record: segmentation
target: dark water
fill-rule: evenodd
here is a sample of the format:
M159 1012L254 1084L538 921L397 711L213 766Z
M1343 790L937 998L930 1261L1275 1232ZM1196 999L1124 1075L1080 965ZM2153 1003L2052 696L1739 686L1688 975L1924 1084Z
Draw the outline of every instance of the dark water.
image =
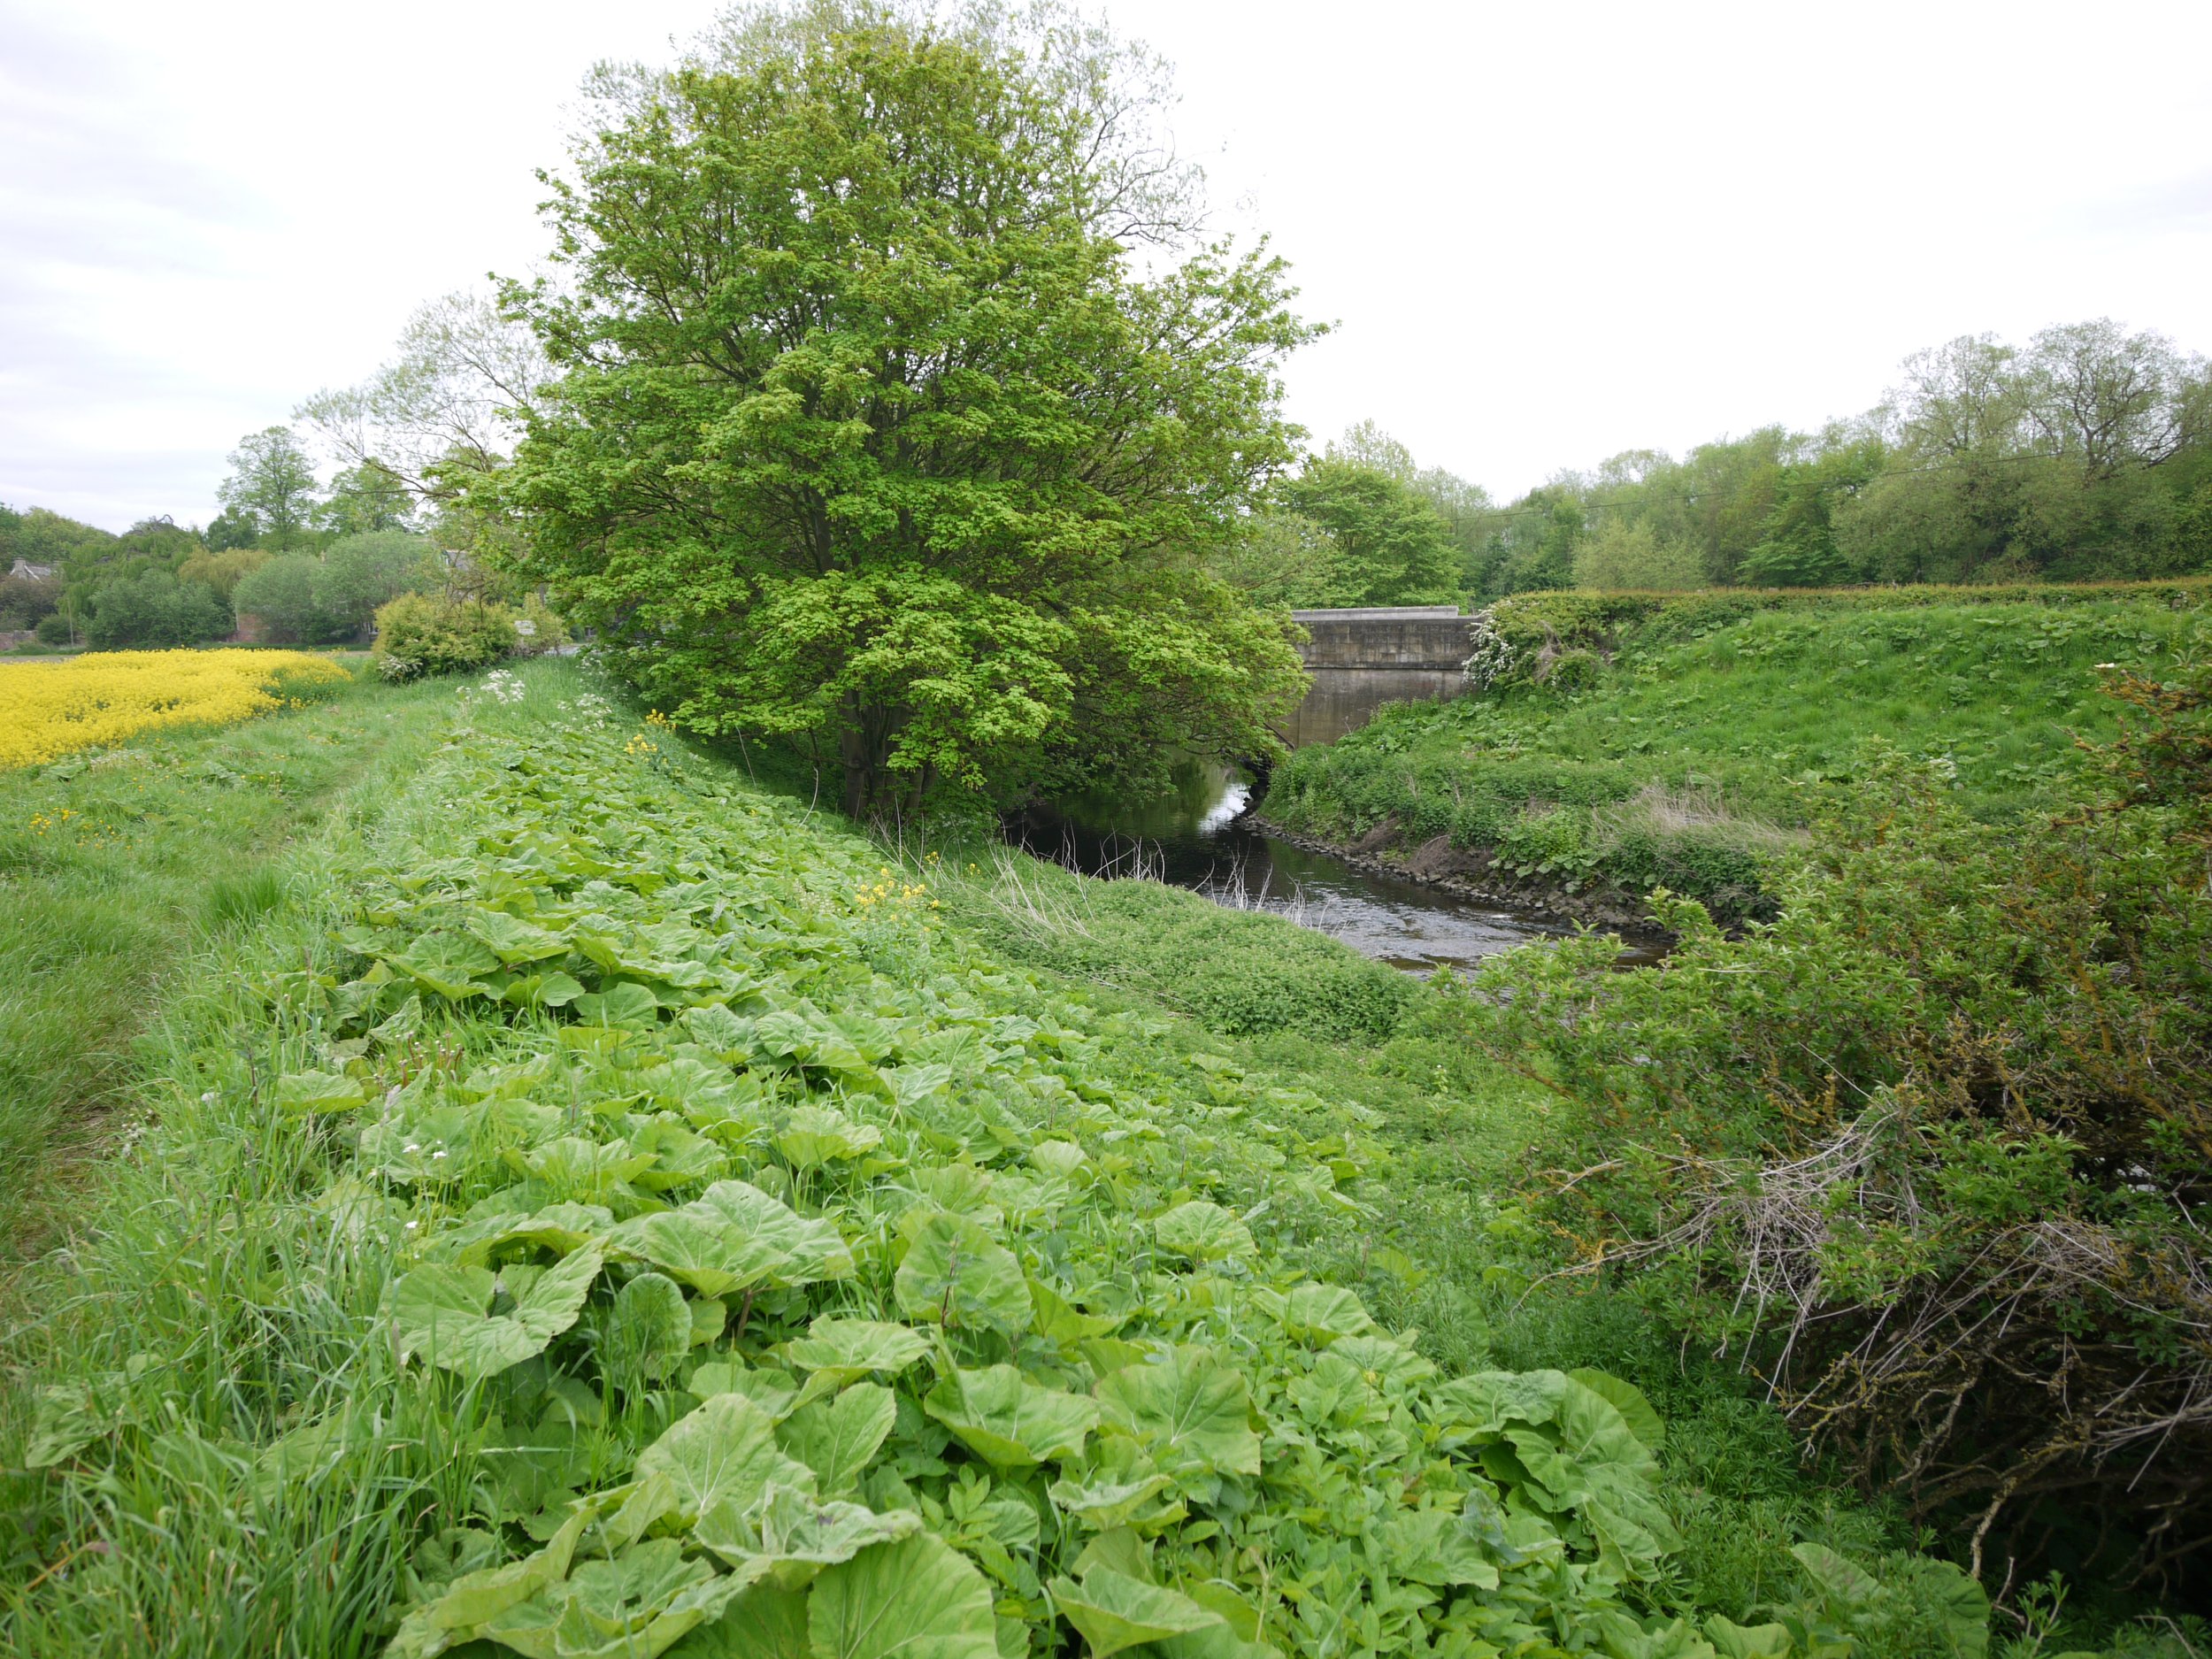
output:
M1572 931L1552 922L1471 901L1417 883L1370 875L1332 856L1312 853L1259 833L1244 815L1250 786L1223 768L1189 764L1177 769L1174 794L1151 802L1088 797L1033 811L1007 824L1008 837L1032 853L1094 875L1144 877L1193 889L1227 907L1267 911L1328 934L1371 956L1417 973L1470 967L1484 958L1534 939L1560 936ZM1655 959L1656 953L1639 948L1624 957L1624 964Z

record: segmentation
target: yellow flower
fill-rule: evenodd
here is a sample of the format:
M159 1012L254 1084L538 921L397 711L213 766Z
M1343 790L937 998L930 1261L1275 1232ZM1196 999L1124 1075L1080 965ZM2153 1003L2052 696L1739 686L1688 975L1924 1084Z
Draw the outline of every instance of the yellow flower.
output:
M226 725L297 703L273 689L279 676L293 683L347 680L347 670L326 657L285 650L178 650L87 653L61 664L35 662L0 664L0 768L40 764L79 749L110 745L144 731L171 726Z

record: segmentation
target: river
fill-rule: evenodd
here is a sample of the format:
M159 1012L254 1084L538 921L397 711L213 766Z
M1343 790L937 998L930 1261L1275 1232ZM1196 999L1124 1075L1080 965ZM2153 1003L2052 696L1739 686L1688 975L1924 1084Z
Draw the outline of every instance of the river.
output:
M1251 787L1240 776L1218 766L1187 764L1177 769L1174 793L1152 801L1088 796L1036 810L1008 821L1007 837L1031 853L1099 877L1141 876L1189 888L1228 907L1268 911L1338 939L1364 954L1417 974L1468 967L1522 943L1571 932L1556 922L1462 898L1427 885L1370 874L1333 856L1311 852L1259 832L1245 815ZM1649 948L1633 947L1623 956L1624 966L1656 959Z

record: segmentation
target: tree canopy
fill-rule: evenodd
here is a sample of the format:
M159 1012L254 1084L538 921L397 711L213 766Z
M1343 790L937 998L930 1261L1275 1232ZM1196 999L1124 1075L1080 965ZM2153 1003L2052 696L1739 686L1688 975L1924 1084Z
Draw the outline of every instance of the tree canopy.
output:
M1284 481L1278 493L1284 506L1317 526L1333 547L1324 594L1310 602L1340 605L1396 605L1455 601L1460 587L1459 560L1450 526L1407 478L1360 461L1329 457L1310 461L1297 477Z
M573 617L597 625L618 664L690 728L778 733L842 766L848 810L879 810L942 778L989 790L1157 769L1172 745L1255 755L1303 682L1282 619L1256 611L1207 569L1296 438L1279 410L1279 362L1314 331L1294 316L1279 261L1187 239L1195 182L1155 136L1158 65L1067 13L973 8L941 19L919 7L826 0L800 11L741 13L716 44L670 72L604 76L601 122L547 207L563 278L506 290L560 373L536 400L498 499L527 515L526 574L551 582Z
M217 491L228 516L252 525L256 535L275 548L288 548L302 541L310 527L319 487L313 463L288 426L274 426L244 436L228 458L232 470Z

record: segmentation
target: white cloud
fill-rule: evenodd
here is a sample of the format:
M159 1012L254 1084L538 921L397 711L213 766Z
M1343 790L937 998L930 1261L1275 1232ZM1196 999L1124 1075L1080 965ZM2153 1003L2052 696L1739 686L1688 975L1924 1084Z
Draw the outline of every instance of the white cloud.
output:
M1204 4L1198 0L1108 0L1110 15L1177 62L1185 102L1178 126L1243 227L1268 229L1295 266L1310 311L1343 326L1292 367L1293 410L1322 437L1371 415L1419 454L1506 492L1632 444L1675 449L1777 419L1804 426L1872 403L1906 351L1968 331L2010 333L2108 312L2212 349L2212 9L2200 4L1738 6ZM0 0L0 500L46 504L117 527L149 511L204 519L229 447L316 388L365 375L418 302L537 257L534 166L555 163L573 88L597 58L659 57L710 19L706 1L395 0L370 13L232 0L188 8L116 0L67 13L28 0Z

